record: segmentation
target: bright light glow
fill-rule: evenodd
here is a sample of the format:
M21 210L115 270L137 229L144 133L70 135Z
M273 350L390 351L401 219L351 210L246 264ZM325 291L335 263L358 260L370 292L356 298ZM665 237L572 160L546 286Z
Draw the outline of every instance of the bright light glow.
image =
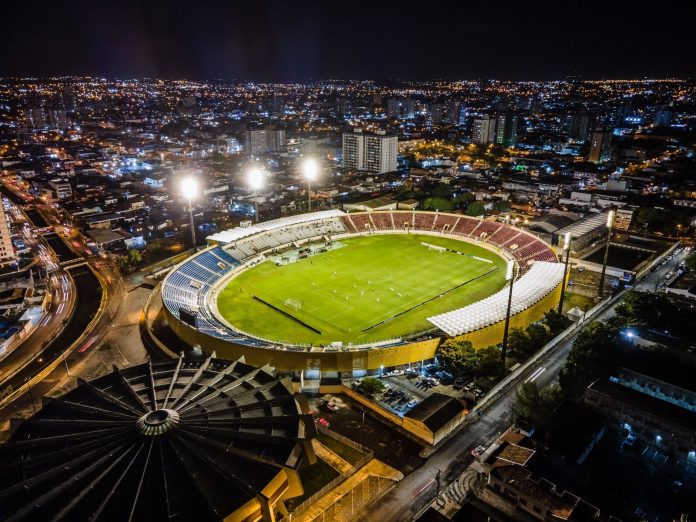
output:
M659 442L662 440L662 437L659 435L656 436L656 441Z
M511 259L508 263L506 273L506 281L510 281L513 277L514 263Z
M568 250L570 248L571 234L570 232L569 232L565 234L564 245L564 249Z
M310 181L314 181L318 176L319 170L319 166L316 160L309 158L304 160L303 165L303 171L305 178Z
M264 184L264 174L262 170L257 168L254 168L249 171L248 176L248 182L251 188L256 191L262 188Z
M181 179L181 189L182 193L186 198L190 200L194 198L198 195L198 188L199 190L198 181L193 177L189 176Z
M611 229L613 225L615 212L614 210L610 210L608 214L607 223L607 227Z

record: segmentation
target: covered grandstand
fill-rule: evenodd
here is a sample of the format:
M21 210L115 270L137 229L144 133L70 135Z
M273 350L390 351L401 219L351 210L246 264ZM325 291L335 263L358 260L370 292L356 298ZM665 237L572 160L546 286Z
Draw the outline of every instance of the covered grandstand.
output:
M297 468L316 462L311 443L316 431L303 396L293 393L291 383L274 378L272 367L254 368L241 359L233 362L208 357L134 366L79 385L76 389L48 402L36 415L20 424L7 443L0 445L0 517L3 521L24 520L189 520L272 521L281 513L287 515L283 500L303 494Z
M526 320L536 320L548 309L552 294L559 291L563 270L550 246L527 231L502 223L455 214L431 212L394 211L355 213L348 214L338 210L328 210L273 220L246 227L240 227L208 236L209 247L186 260L171 271L162 283L162 299L174 330L190 344L211 344L195 334L199 333L216 340L214 344L218 350L226 343L242 346L297 352L340 351L362 351L374 348L386 348L385 344L366 346L323 347L264 340L258 336L247 334L221 318L214 306L216 293L234 275L266 259L266 255L313 242L365 234L401 234L414 232L447 236L479 245L517 263L519 280L516 284L513 314L523 314ZM454 336L474 333L481 338L481 331L504 320L507 289L462 309L431 317L431 323L446 334ZM386 346L397 346L411 343L417 334L407 339L393 339ZM485 336L486 342L494 342L497 330Z

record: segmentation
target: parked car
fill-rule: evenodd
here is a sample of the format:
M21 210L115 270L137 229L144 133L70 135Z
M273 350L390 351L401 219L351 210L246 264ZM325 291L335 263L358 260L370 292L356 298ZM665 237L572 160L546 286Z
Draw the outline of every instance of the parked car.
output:
M484 446L480 445L479 445L471 451L472 456L477 457L481 456L485 451L486 449Z
M330 427L330 422L323 418L319 418L317 421L321 426L326 428Z

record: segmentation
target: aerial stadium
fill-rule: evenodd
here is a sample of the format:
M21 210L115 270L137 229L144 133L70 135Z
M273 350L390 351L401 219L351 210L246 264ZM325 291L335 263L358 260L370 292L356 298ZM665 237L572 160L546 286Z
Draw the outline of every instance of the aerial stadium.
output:
M522 327L537 320L558 303L565 269L550 246L526 231L507 224L450 213L402 211L380 211L357 213L329 210L287 217L220 232L207 237L208 246L173 268L162 282L161 293L167 324L183 341L232 360L243 355L251 365L271 364L280 371L303 372L306 378L355 376L432 359L442 337L468 339L476 348L501 343L508 304L510 278L514 278L510 325Z

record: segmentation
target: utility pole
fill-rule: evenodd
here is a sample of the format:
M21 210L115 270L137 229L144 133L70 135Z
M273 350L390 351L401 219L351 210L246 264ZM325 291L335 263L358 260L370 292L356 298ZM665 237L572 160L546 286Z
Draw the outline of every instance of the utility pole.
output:
M559 301L558 310L558 315L561 316L562 314L566 284L566 280L568 271L570 252L570 245L572 237L569 231L565 236L565 242L564 247L566 251L566 256L563 277L561 287L561 293Z
M501 358L503 365L504 370L505 368L508 339L510 318L511 314L511 309L515 276L515 263L511 259L508 263L506 278L510 280L509 292L507 308L504 328L504 332L501 351Z
M614 216L614 211L613 209L608 212L607 227L607 237L605 245L605 249L603 259L603 263L601 275L598 288L598 292L597 294L600 300L602 299L604 291L603 290L609 250Z

